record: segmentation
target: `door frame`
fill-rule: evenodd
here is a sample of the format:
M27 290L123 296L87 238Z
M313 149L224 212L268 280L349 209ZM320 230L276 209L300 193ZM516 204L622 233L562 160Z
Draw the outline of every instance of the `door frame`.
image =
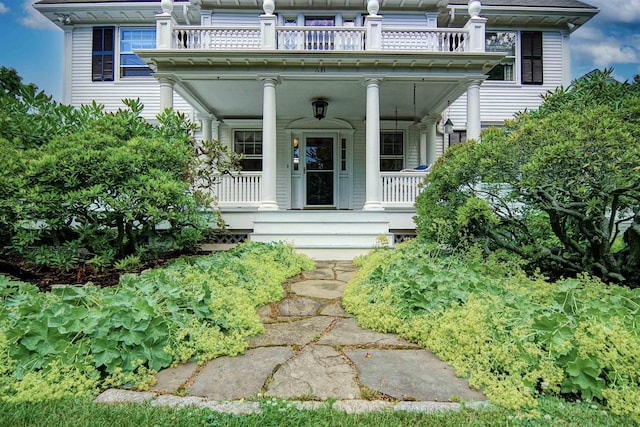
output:
M305 118L292 121L284 129L287 136L286 151L285 151L288 161L286 166L288 175L287 184L287 192L288 198L286 206L290 209L313 209L313 206L305 206L306 198L306 181L303 181L301 162L296 171L294 160L294 139L298 139L300 145L309 137L332 137L334 141L334 205L330 208L341 209L352 209L354 192L353 185L353 142L355 130L350 123L340 119L327 118L321 121L313 118ZM345 140L345 151L342 150L342 140ZM317 207L318 210L325 207Z

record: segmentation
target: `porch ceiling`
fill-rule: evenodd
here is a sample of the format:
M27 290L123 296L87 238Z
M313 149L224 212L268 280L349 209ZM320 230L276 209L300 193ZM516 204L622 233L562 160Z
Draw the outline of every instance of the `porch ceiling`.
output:
M212 114L219 120L238 118L262 118L262 101L263 87L260 77L276 77L280 83L276 86L277 114L278 119L291 119L311 117L311 100L324 97L329 103L327 118L364 120L366 113L366 78L379 78L382 82L380 86L380 115L382 119L418 121L427 118L437 118L446 107L464 93L470 81L485 78L485 73L503 58L501 54L480 53L476 54L398 54L346 52L324 55L240 52L190 53L162 51L138 51L139 56L156 67L156 77L169 77L176 82L175 89L201 112Z

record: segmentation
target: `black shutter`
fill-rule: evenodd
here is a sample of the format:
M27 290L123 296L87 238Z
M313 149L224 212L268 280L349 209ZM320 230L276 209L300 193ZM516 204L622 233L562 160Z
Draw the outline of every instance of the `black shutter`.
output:
M114 27L96 27L93 29L92 50L92 81L114 81L114 39L115 31Z
M521 79L523 84L543 84L543 63L542 32L521 32Z

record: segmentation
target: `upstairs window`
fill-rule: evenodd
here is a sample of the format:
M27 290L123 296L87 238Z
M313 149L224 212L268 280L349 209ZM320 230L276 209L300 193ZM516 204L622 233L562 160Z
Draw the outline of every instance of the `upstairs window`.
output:
M399 171L403 169L404 165L404 150L403 133L398 131L390 132L384 132L380 133L380 171Z
M542 36L542 32L521 32L521 61L522 73L521 78L523 84L535 84L539 85L543 84L543 57Z
M120 31L120 78L135 77L146 77L151 76L152 71L143 60L133 53L133 49L152 49L156 47L156 28L122 28Z
M236 130L234 133L234 151L239 154L243 155L240 165L243 171L262 171L262 131L254 130Z
M114 27L94 27L92 38L92 81L114 81Z
M516 53L516 33L512 32L487 32L485 35L485 52L497 52L506 54L505 58L488 73L488 80L501 81L515 81L515 73L514 73Z

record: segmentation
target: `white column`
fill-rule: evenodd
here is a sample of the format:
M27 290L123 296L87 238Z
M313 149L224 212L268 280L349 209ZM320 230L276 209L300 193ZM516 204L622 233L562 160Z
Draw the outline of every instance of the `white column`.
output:
M62 103L68 105L72 103L72 53L73 31L73 26L65 26L64 29L63 56L63 70L62 99Z
M205 141L213 141L212 132L212 121L213 117L211 115L202 113L198 113L198 116L201 121L202 131L202 139Z
M436 158L436 128L437 121L434 119L430 119L422 124L421 129L422 130L421 137L421 164L427 165L431 165L435 162Z
M217 120L212 120L212 134L211 136L213 141L219 141L219 126L220 122Z
M262 78L263 82L263 156L261 187L261 202L258 210L278 210L276 190L277 177L276 170L277 166L276 145L276 89L277 79L273 77Z
M365 198L366 198L363 210L382 210L384 209L381 203L380 152L380 142L379 91L380 79L375 78L371 78L366 81L367 86L366 99L366 165Z
M173 109L173 95L174 79L167 77L157 77L160 87L160 111L163 111L168 108Z
M467 140L475 139L475 140L479 139L481 131L480 99L480 88L481 80L476 80L471 82L467 90Z

